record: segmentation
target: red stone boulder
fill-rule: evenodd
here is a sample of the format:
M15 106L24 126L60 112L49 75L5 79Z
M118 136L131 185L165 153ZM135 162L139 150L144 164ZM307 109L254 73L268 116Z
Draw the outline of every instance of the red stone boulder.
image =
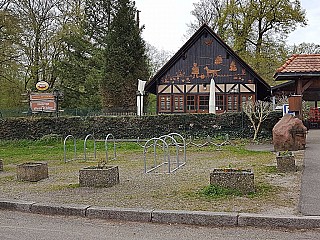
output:
M275 151L295 151L305 149L307 128L306 128L301 120L290 114L285 114L280 120L273 128L273 143Z

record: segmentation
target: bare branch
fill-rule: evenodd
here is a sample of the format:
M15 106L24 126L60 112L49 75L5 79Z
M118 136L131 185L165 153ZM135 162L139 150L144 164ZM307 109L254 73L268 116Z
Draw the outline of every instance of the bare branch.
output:
M272 105L270 102L262 101L259 100L255 102L250 100L243 104L242 108L244 112L248 117L254 129L254 134L253 141L255 141L258 135L262 122L264 122L272 111Z

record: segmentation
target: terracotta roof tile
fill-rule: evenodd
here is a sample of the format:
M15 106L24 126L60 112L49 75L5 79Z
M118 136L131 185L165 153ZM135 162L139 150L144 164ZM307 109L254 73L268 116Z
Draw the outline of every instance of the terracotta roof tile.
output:
M278 73L285 73L304 72L320 72L320 54L294 54L279 68L275 71Z

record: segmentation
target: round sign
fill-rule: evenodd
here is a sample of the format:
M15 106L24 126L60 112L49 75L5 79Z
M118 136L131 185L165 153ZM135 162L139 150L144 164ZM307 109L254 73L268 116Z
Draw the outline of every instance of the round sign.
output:
M43 81L40 81L36 83L36 88L41 91L47 90L49 88L49 84L47 82Z

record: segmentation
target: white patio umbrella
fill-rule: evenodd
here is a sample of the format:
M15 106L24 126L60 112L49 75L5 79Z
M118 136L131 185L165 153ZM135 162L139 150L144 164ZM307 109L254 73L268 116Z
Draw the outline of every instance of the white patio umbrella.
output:
M216 103L215 94L216 96L215 91L215 82L213 78L212 78L210 82L210 87L209 104L209 113L214 113L215 115L216 111Z

